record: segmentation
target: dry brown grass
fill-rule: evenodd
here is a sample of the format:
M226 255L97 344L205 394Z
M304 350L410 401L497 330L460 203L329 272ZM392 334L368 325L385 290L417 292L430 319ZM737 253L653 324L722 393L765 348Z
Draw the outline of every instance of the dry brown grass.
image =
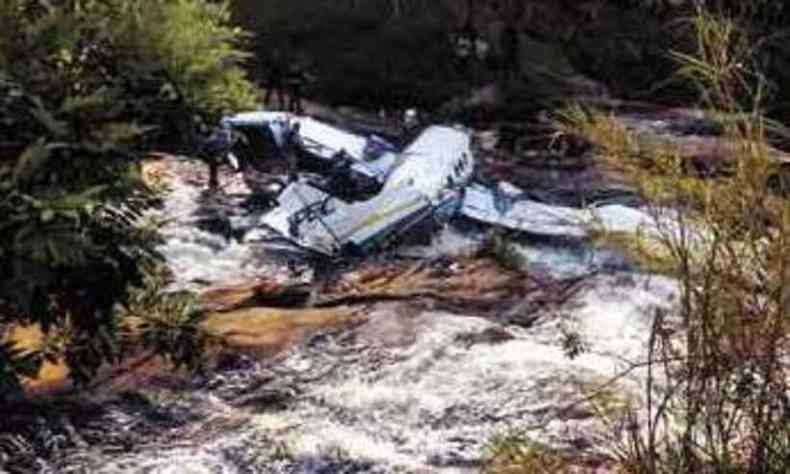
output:
M603 161L622 164L644 197L655 224L660 225L665 209L673 209L673 227L659 228L655 240L676 275L680 289L678 305L671 316L657 312L649 343L650 372L643 390L649 407L632 415L641 428L623 437L623 463L635 473L684 472L787 472L790 435L787 425L790 405L785 402L789 390L790 292L790 203L787 192L767 185L782 167L765 136L771 125L764 115L767 82L754 61L755 51L738 20L702 12L694 21L700 47L695 55L676 54L682 75L700 85L703 106L722 126L729 162L727 172L707 176L689 167L678 149L664 143L646 142L630 132L611 115L574 108L564 115L571 129L597 143ZM626 242L624 246L638 253L640 249Z

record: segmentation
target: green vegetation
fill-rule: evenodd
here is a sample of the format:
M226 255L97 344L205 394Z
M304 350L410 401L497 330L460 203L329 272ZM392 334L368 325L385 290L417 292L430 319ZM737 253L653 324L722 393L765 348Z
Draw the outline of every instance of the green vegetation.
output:
M489 258L503 269L518 272L523 272L527 270L528 266L527 258L519 250L517 244L513 242L512 238L502 231L498 229L488 233L479 248L476 254L477 258Z
M76 381L88 380L104 362L117 361L123 354L119 317L135 307L138 318L161 313L130 300L148 280L146 268L152 268L157 258L157 232L144 224L143 213L157 202L157 194L142 180L141 159L149 148L167 143L190 146L197 121L211 122L223 111L252 106L255 91L238 66L246 54L237 46L245 34L229 24L229 11L226 3L197 0L72 0L63 2L0 0L0 147L0 328L16 324L38 324L46 336L40 352L21 354L7 343L0 348L0 394L5 395L19 389L19 375L33 375L42 360L65 361ZM146 338L157 351L172 352L176 360L191 359L180 342L174 346L164 342L182 339L156 339Z

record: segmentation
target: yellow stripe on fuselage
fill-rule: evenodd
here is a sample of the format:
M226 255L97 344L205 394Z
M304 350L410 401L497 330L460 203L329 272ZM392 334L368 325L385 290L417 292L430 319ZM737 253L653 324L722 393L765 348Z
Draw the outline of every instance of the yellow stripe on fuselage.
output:
M382 220L400 212L406 210L410 207L414 207L421 204L421 200L417 199L416 201L404 204L383 212L373 213L360 224L356 226L346 233L341 236L340 240L344 241L361 230L378 223Z

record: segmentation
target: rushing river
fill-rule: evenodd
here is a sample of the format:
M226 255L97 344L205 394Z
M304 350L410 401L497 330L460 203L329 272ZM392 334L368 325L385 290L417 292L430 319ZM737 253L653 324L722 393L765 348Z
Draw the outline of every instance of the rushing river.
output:
M588 392L616 375L626 362L641 359L653 308L670 304L676 287L671 280L633 270L618 252L574 239L524 239L514 243L532 272L544 274L556 282L568 282L568 297L524 315L518 306L495 316L392 302L370 303L355 309L365 318L347 327L315 332L273 357L228 356L212 374L194 376L181 385L160 384L109 400L80 420L73 420L79 442L61 425L40 436L40 444L53 435L59 440L36 464L38 472L151 473L317 473L390 472L450 473L477 472L484 458L486 445L496 435L516 430L543 443L580 452L594 452L605 432L591 410L580 402ZM211 197L202 190L206 171L198 162L169 156L153 166L170 188L161 216L166 244L161 248L174 275L173 289L205 290L259 280L294 281L294 270L267 247L266 236L255 225L264 211L242 175L223 174L223 193ZM398 249L398 258L423 259L469 254L484 240L484 229L469 222L459 222L440 230L431 242ZM570 359L562 346L564 332L571 327L580 334L587 351ZM639 373L620 381L623 392L638 396ZM297 272L307 283L313 278L310 270Z

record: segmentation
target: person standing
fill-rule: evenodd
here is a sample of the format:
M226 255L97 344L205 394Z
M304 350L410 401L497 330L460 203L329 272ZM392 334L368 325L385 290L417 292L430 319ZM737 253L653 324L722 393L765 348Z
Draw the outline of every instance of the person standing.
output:
M480 63L484 63L487 61L490 47L488 42L482 37L478 36L475 41L475 54L476 58Z
M214 128L208 136L203 141L200 154L202 158L208 166L209 172L208 186L211 191L215 191L219 189L219 166L228 156L231 152L233 144L233 133L229 124L225 122L221 122L219 126Z
M465 25L457 31L455 39L455 48L456 62L459 72L464 74L468 73L478 36L474 27L469 20Z
M266 105L271 107L273 98L276 93L277 96L277 109L280 110L285 106L284 93L284 78L285 74L284 65L284 58L282 53L279 49L275 49L270 56L265 84L266 90L265 101Z
M307 77L304 67L300 62L296 62L289 67L287 81L289 101L288 104L288 111L299 114L303 114L303 106L302 101L305 83L306 83Z
M297 181L297 171L299 151L301 142L300 131L300 124L298 121L289 125L289 127L285 135L283 145L283 153L287 163L288 168L289 182Z

